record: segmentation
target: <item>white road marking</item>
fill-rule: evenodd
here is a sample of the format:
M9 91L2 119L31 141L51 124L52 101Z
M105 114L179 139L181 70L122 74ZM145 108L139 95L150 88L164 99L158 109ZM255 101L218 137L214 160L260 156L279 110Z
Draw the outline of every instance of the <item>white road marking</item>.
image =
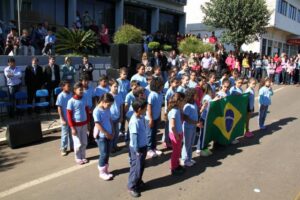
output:
M93 160L88 163L81 166L76 165L72 167L56 172L34 180L28 182L12 188L7 190L0 193L0 198L4 198L5 197L21 191L29 188L43 183L51 180L62 176L78 170L85 168L98 162L98 160Z
M29 188L43 183L51 180L62 176L78 170L85 168L98 162L97 160L93 160L86 164L81 166L77 166L77 165L60 171L47 175L43 177L39 178L36 179L20 185L7 190L0 193L0 198L4 198L5 197L13 194L24 190ZM282 87L277 89L276 90L275 88L274 93L279 91L285 88L286 87ZM255 98L258 99L258 97Z

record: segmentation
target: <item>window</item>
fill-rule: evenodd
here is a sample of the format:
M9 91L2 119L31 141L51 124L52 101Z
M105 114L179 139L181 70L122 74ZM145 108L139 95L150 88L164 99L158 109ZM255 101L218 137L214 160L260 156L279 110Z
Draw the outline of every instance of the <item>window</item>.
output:
M298 10L298 13L297 20L300 24L300 10Z
M151 31L151 15L150 10L149 10L146 8L138 7L129 5L125 5L124 8L124 17L125 23L133 25L142 30L148 33L152 32Z
M286 16L287 15L287 11L288 3L284 0L279 0L278 8L278 12Z
M295 8L294 6L290 4L289 6L289 10L288 17L293 20L296 20L297 12L296 6Z
M263 39L262 42L262 55L265 55L266 53L266 44L267 40L265 39Z
M178 32L179 26L179 17L176 15L165 13L160 12L159 30L164 33L171 34L176 34Z
M268 56L272 55L272 51L273 41L272 40L268 40L267 54Z

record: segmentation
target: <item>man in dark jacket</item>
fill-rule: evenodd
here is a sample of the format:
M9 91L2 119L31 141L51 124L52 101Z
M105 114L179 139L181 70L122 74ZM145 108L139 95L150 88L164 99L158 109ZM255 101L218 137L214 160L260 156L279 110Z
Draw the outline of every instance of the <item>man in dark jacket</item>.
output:
M37 102L39 101L36 97L35 99L35 94L37 90L41 89L42 86L44 81L43 76L43 68L39 65L38 64L38 58L34 57L33 56L31 65L28 65L25 70L25 83L27 87L28 100L27 98L27 100L28 104L32 104L34 98L36 103Z
M60 80L60 67L56 64L55 63L55 57L51 56L49 58L49 64L44 67L44 75L45 87L48 91L49 92L49 96L47 100L48 101L50 102L50 106L51 104L51 97L53 94L53 105L55 105L56 99L55 95L52 93L54 93L54 89L59 86Z
M80 75L79 79L83 76L88 76L90 81L92 82L93 80L93 74L92 74L94 69L93 65L88 61L88 56L84 55L86 56L83 56L82 61L83 59L83 63L80 65L79 66L79 77Z

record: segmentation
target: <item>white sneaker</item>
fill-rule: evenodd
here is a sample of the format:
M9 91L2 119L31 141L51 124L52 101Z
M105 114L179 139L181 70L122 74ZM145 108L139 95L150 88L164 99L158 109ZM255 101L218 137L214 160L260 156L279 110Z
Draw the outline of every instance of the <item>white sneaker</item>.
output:
M108 174L104 173L100 173L99 176L99 177L105 181L107 181L111 179L111 178Z
M161 156L162 155L162 151L156 149L155 152L155 153L157 156Z
M199 155L200 155L201 151L202 150L196 150L196 154Z
M185 160L180 159L179 162L180 160L180 166L185 166Z
M236 139L232 141L232 142L230 143L234 145L239 143L239 140Z
M157 155L154 151L150 150L147 152L147 157L152 158L157 157Z

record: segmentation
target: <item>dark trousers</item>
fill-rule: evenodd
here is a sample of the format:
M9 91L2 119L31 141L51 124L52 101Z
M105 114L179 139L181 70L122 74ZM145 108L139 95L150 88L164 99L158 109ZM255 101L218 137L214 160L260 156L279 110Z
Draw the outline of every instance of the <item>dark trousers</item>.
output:
M19 91L20 87L20 85L16 85L12 86L8 86L8 89L9 101L12 105L9 107L8 108L8 112L10 117L13 117L15 113L15 108L16 102L15 97L15 93Z
M111 147L111 141L106 138L100 138L96 139L98 146L100 155L99 156L99 165L100 167L104 167L107 163L108 165L109 158Z
M255 71L255 77L259 82L262 77L262 69L260 68L256 68Z
M156 142L157 144L156 138L158 129L159 121L160 123L160 118L159 118L155 120L153 120L153 126L151 129L148 124L149 124L149 121L147 120L145 120L147 124L148 128L147 129L147 134L148 150L155 150L157 145Z
M57 98L55 94L54 93L54 89L59 86L58 85L55 81L51 81L53 82L48 83L46 87L46 88L48 91L49 95L46 100L49 102L50 106L52 105L54 106L56 102L56 98ZM53 95L53 104L51 104L51 98Z
M27 86L27 96L28 94L27 102L28 104L32 104L34 99L35 103L39 102L39 98L36 98L36 91L40 89L41 88L36 88Z
M109 44L102 43L101 45L102 51L103 54L108 53L110 52L110 48Z
M133 147L130 147L130 169L128 181L128 189L131 190L135 190L139 189L139 186L142 182L142 177L144 172L145 166L145 160L147 152L147 147L140 148L139 150L139 154L137 156L137 153Z

